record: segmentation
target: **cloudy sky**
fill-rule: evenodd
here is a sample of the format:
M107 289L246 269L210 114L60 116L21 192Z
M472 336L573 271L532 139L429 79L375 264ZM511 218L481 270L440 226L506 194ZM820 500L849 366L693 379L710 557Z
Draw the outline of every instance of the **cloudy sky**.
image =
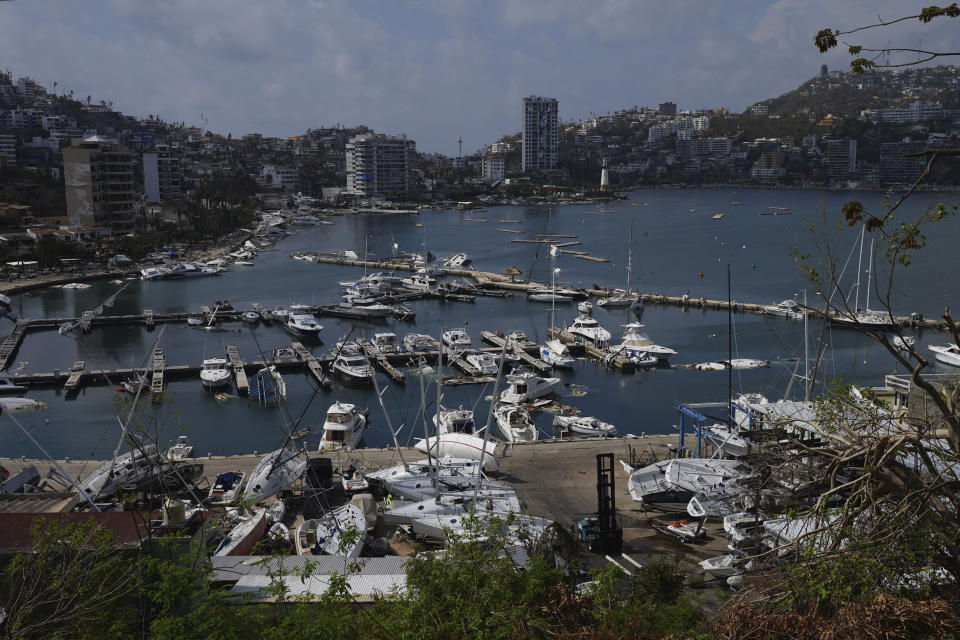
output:
M818 54L811 39L821 27L847 28L916 11L924 2L885 0L372 0L92 0L0 1L0 66L79 96L113 100L114 108L139 117L157 113L166 120L199 124L202 112L214 131L291 136L311 127L364 124L385 133L408 133L422 150L455 155L459 136L467 153L519 129L521 97L532 94L557 97L562 120L580 119L620 108L672 100L682 108L727 107L735 111L793 88L816 73L823 62L840 69L849 62L846 53ZM896 46L948 46L956 33L952 25L924 27L910 23L871 38L877 45L892 37Z

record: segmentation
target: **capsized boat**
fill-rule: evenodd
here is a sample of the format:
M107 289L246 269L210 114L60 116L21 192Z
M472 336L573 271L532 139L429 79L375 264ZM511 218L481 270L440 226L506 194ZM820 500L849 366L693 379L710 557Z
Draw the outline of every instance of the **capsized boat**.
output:
M266 528L266 509L261 508L238 518L233 527L214 552L214 556L246 556L250 554L256 544L264 535Z
M280 491L288 488L302 476L308 463L306 454L301 450L287 446L264 455L249 477L244 495L255 504L264 500Z
M194 446L189 440L188 435L180 435L174 443L167 449L167 459L172 462L182 462L192 457L194 450Z
M739 574L740 570L739 566L740 560L732 554L725 555L709 558L699 562L698 565L706 572L718 577L727 577Z
M147 482L163 473L170 466L161 457L154 444L148 444L119 456L113 460L105 463L84 479L79 485L79 489L94 501L110 497L115 494L121 486L136 485Z
M418 501L433 497L443 491L472 489L476 485L477 475L481 473L480 464L475 460L455 458L439 458L431 461L423 460L405 465L399 465L367 473L365 476L369 481L381 483L384 493L401 499ZM481 486L486 482L488 486L495 483L483 480ZM440 491L436 487L443 487Z
M465 356L466 362L484 375L496 375L499 369L496 361L492 355L488 353L480 352L482 353L470 353Z
M362 510L351 502L330 511L320 518L307 520L297 528L294 538L297 555L336 555L351 558L358 557L363 548L367 529L365 516ZM354 530L358 533L355 539L349 540L343 535Z

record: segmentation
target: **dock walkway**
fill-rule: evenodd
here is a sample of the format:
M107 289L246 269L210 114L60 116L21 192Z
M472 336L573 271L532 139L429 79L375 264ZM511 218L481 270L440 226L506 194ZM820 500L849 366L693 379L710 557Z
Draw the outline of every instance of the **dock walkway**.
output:
M240 357L237 345L226 345L225 350L233 372L235 381L238 391L242 394L246 394L249 390L249 385L245 369L245 364Z

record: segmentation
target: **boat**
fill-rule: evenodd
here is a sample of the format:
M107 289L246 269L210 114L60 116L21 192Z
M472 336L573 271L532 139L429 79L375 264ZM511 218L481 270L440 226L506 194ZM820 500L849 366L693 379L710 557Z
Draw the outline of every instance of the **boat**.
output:
M337 401L328 408L323 426L323 435L319 448L319 452L338 450L353 450L358 446L368 425L366 412L357 411L356 405Z
M372 383L374 372L365 357L357 353L350 354L341 352L334 360L332 367L333 371L341 376L348 381L365 384Z
M731 430L728 425L718 423L703 428L702 432L705 437L726 456L733 457L742 457L749 454L751 443L741 435L738 429Z
M47 404L32 398L18 397L0 397L0 409L7 412L22 412L36 410L49 406Z
M404 336L402 343L404 350L412 353L430 351L436 350L436 341L430 335L415 333L409 333Z
M297 555L334 555L349 558L356 558L362 550L366 536L366 518L362 510L351 502L330 511L321 518L306 520L298 527L294 536ZM359 535L351 539L342 535L356 530Z
M341 484L345 492L352 492L367 491L369 488L369 483L360 471L352 464L346 469L342 470L340 474L341 478Z
M496 458L496 441L488 440L484 448L484 438L465 432L449 431L445 433L419 440L415 444L415 448L419 451L441 458L449 456L480 461L482 451L486 452L483 464L483 470L487 472L494 472L499 470L499 465Z
M634 293L631 289L632 267L632 247L633 223L631 219L630 229L628 239L628 258L626 268L626 286L622 293L618 292L611 296L599 299L596 305L606 308L617 308L626 307L633 308L641 306L643 304L638 293Z
M569 327L565 330L572 335L576 341L588 344L599 349L606 348L611 336L610 332L600 326L598 322L591 317L581 315L576 318Z
M441 405L438 412L434 415L432 420L438 434L443 435L451 433L456 433L473 434L476 429L474 421L474 414L472 410L465 409L461 406L457 409L446 409Z
M567 416L556 415L553 420L553 425L555 432L559 433L562 438L564 432L577 436L598 437L612 437L617 435L617 431L615 426L609 423L601 421L595 417Z
M254 263L250 261L242 260L238 260L233 263L233 264L239 266L254 266Z
M655 463L631 472L628 487L631 497L649 507L668 512L686 512L689 502L696 494L733 478L743 464L734 460L710 459L672 459Z
M706 531L701 522L692 522L682 519L668 525L664 525L657 523L652 524L653 528L659 532L674 538L682 542L692 542L706 535Z
M286 384L275 365L259 369L257 373L250 377L248 383L248 397L264 405L277 405L286 398Z
M763 313L767 315L790 318L791 319L803 319L803 309L795 299L787 299L778 303L763 307Z
M381 333L375 333L372 343L375 350L379 353L386 355L400 353L403 351L401 344L399 344L396 334L391 332L385 332Z
M244 497L255 504L291 486L301 478L308 463L306 454L301 450L296 450L289 446L284 447L269 453L262 458L250 475Z
M900 351L908 351L915 346L915 338L911 336L901 335L893 336L892 343L893 347Z
M188 316L186 321L188 326L201 326L207 323L206 322L202 314L192 314Z
M427 273L422 273L418 272L413 274L409 277L402 280L403 287L413 291L426 292L430 291L436 282L436 280Z
M677 351L671 348L656 344L647 334L644 329L645 325L641 323L634 322L622 325L625 329L620 345L628 358L641 357L643 353L665 361L677 353Z
M290 312L288 308L281 305L277 305L270 313L271 319L281 322L287 322Z
M27 390L26 386L17 384L8 377L4 376L0 378L0 393L19 393Z
M699 562L698 565L706 572L718 577L729 577L740 573L738 558L732 554L725 555L709 558Z
M174 443L167 449L167 460L171 462L182 462L192 457L194 450L194 445L189 440L188 435L180 435Z
M527 409L517 404L505 403L498 403L494 410L497 425L502 438L508 442L532 442L538 439L537 429Z
M356 298L350 295L344 295L338 305L339 308L354 315L373 318L385 318L393 312L393 307L376 302L371 299Z
M512 374L507 377L509 386L501 392L499 399L501 403L519 404L549 395L561 382L560 378L549 377L545 378L529 371L525 371L517 374Z
M201 381L203 386L209 388L217 387L229 383L231 373L227 366L227 360L223 358L210 358L204 360L200 374Z
M172 264L145 268L140 271L141 277L148 280L171 279L178 279L219 275L222 271L221 267L200 263L181 262Z
M162 459L154 444L147 444L115 458L95 470L79 484L79 490L94 501L111 497L122 487L146 483L163 473L170 466Z
M260 320L260 316L257 312L253 311L246 311L241 314L242 321L251 324L255 324Z
M472 345L472 341L465 329L459 328L445 330L441 335L441 340L444 346L450 349L469 349Z
M874 238L871 239L867 274L866 297L865 308L861 310L859 306L861 267L863 248L866 230L866 225L861 230L860 243L860 257L858 261L857 280L854 284L855 296L853 308L840 308L830 317L830 321L836 325L865 329L882 329L893 328L897 326L891 312L870 310L869 306L873 265L873 256Z
M477 477L481 470L477 461L472 459L450 458L440 458L429 461L425 460L398 465L364 474L367 480L381 485L383 492L400 499L417 501L431 498L447 491L473 489L477 483ZM437 486L443 488L438 491Z
M549 340L539 349L541 360L554 367L559 368L572 368L577 360L571 356L567 347L557 339Z
M573 297L551 289L534 289L529 292L527 297L528 301L541 302L569 302L573 300Z
M577 303L577 309L580 314L587 315L592 315L593 305L589 300L584 300Z
M927 348L934 352L934 356L937 361L941 363L956 367L960 367L960 347L953 343L945 345L931 345Z
M495 359L490 353L473 353L467 354L464 358L468 364L484 375L496 375L499 369L498 365Z
M227 505L235 503L240 494L246 474L239 470L235 470L221 473L216 476L215 481L209 492L207 502L212 505Z
M287 321L285 325L285 329L294 336L316 338L319 334L323 327L312 314L290 313Z
M244 516L240 516L230 531L214 552L213 556L249 556L255 545L263 538L266 528L266 509L260 508Z
M455 268L465 266L471 263L471 258L466 253L460 252L447 259L444 263L445 266Z

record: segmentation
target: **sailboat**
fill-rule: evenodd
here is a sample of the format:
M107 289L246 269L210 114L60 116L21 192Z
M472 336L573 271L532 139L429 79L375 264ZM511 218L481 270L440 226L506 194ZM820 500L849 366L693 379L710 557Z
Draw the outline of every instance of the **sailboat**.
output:
M841 326L848 326L860 328L895 328L896 324L889 312L872 310L869 308L872 274L874 241L871 237L867 275L867 282L865 307L862 311L859 306L861 269L862 265L862 256L866 227L861 230L860 245L860 255L858 261L857 279L854 285L855 289L855 302L853 310L842 309L837 311L831 318L831 322Z
M597 304L602 307L609 308L628 307L633 308L642 307L643 304L638 293L631 292L632 262L632 250L633 222L631 221L628 242L628 257L626 269L626 286L623 294L616 295L603 299L598 300Z
M566 346L558 339L548 339L545 344L539 347L541 359L552 366L559 368L571 368L575 365L575 360L570 354ZM555 328L556 299L555 292L555 278L560 269L555 267L552 272L553 278L553 283L554 297L551 301L550 331Z

